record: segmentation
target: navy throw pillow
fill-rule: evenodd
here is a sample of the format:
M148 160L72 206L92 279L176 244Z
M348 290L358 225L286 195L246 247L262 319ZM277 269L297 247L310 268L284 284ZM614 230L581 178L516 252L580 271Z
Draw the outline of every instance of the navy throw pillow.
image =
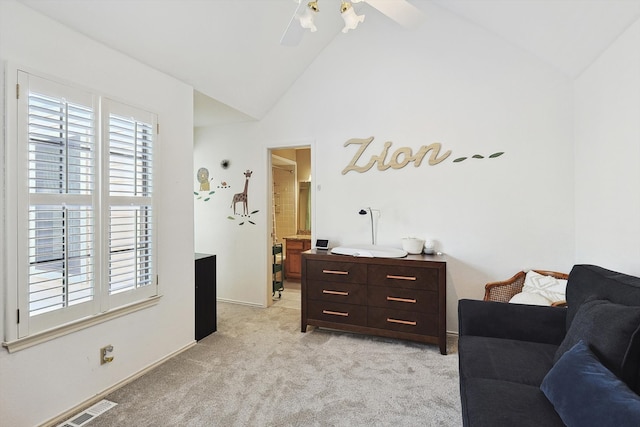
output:
M640 306L629 306L613 303L607 300L589 298L579 307L563 341L557 350L554 359L554 363L558 361L563 354L582 339L586 343L604 365L633 389L635 389L640 361L638 357L640 337Z
M565 424L569 427L640 427L640 397L603 365L589 348L584 341L580 341L562 356L544 378L540 388L551 403Z

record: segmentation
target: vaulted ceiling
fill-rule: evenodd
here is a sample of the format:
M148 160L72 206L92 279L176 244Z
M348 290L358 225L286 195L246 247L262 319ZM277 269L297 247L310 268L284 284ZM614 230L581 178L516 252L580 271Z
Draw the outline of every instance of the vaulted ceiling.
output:
M280 46L279 41L297 6L294 0L17 0L87 36L193 86L196 91L196 125L205 123L203 116L225 122L262 118L327 45L349 36L341 33L342 21L334 10L339 8L341 0L319 0L321 10L316 19L319 31L305 35L301 43L295 47ZM408 0L427 15L435 7L440 7L490 31L547 62L569 77L576 77L606 49L629 25L640 18L640 0ZM375 25L379 12L364 2L353 5L357 12L374 17L362 24ZM207 115L199 116L198 111L209 111ZM398 26L398 31L408 31Z

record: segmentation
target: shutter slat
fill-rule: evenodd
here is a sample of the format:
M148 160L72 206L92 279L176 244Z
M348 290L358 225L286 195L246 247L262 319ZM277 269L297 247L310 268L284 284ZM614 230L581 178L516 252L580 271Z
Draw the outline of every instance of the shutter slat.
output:
M94 252L93 243L94 227L92 206L64 205L31 205L29 215L29 248L30 276L29 309L32 316L63 308L93 298Z
M151 155L152 149L152 125L136 121L130 118L119 116L111 114L109 118L109 150L110 154L109 163L109 172L110 180L109 187L111 195L132 196L151 195L152 172L149 167L152 161Z
M152 211L149 207L118 207L111 208L111 222L109 238L111 251L110 262L110 289L112 293L125 291L153 284L150 259L152 238L150 226Z
M94 113L92 107L71 103L61 98L51 97L30 92L29 99L29 160L30 178L29 187L31 193L92 194L95 180L94 149Z

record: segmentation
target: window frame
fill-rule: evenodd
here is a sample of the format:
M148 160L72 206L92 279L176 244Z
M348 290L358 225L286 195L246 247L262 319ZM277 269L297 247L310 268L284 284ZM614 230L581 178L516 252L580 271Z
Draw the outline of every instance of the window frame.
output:
M5 302L5 327L3 344L10 352L18 350L156 304L161 296L157 276L158 258L157 195L159 136L157 130L157 114L107 97L94 90L88 90L52 77L15 67L7 81L7 87L11 87L13 75L16 83L16 99L9 95L7 90L5 172L6 191L5 204L5 228L8 248L14 247L16 251L6 250L6 262L7 270L5 275L8 285ZM95 155L94 164L95 176L93 194L89 196L94 214L93 253L94 276L93 281L93 297L91 301L51 312L35 316L29 315L29 220L28 215L30 204L29 179L29 138L28 121L29 93L37 87L45 95L62 95L69 99L90 99L93 111ZM148 120L153 142L151 150L153 169L152 181L153 192L145 202L152 210L151 250L152 258L151 273L153 280L149 285L110 296L108 287L109 263L108 222L109 216L108 171L108 144L104 138L108 127L108 113L113 110L126 112L140 121ZM36 195L33 200L47 199Z

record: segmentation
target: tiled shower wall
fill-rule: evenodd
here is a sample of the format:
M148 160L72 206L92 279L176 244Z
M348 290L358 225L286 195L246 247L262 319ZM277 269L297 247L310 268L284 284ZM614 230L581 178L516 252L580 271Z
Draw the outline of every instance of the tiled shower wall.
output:
M276 237L276 243L284 243L283 238L296 234L297 230L296 223L297 222L295 205L296 201L296 194L295 177L294 172L278 168L273 168L273 174L274 192L273 196L275 217Z

